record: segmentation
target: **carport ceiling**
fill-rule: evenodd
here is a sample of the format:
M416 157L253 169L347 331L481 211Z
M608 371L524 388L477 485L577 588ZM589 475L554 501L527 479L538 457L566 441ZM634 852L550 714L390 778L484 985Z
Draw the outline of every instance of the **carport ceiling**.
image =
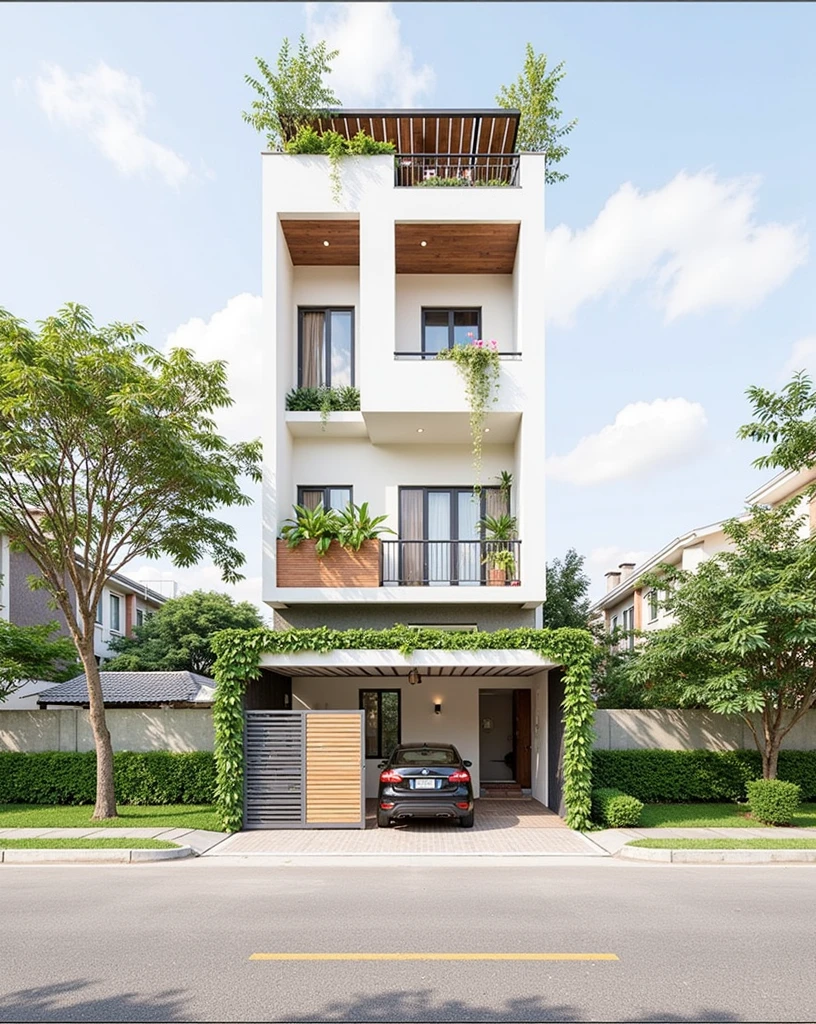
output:
M513 274L519 231L519 223L397 223L396 228L396 273L401 274Z
M407 676L412 667L380 666L302 666L276 666L264 666L264 670L283 676L293 677L314 676L357 677L361 676L390 678ZM549 668L545 663L539 666L514 666L510 665L488 666L462 666L448 667L432 666L417 669L421 679L429 677L500 676L533 676Z
M281 225L293 265L298 266L359 266L359 221L334 219L326 220L281 219Z

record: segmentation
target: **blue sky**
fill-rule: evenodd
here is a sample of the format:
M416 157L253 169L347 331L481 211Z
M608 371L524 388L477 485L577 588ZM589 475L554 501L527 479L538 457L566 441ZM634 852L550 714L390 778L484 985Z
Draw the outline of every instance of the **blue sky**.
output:
M758 452L734 434L750 413L743 392L750 383L780 387L792 367L816 368L816 280L807 245L816 219L814 104L816 72L812 57L816 7L809 4L6 4L0 7L0 118L4 156L0 164L0 305L32 321L70 299L88 304L99 321L140 319L154 344L187 343L208 358L231 356L237 404L224 428L238 434L254 433L258 408L260 249L260 140L239 117L252 97L242 80L257 54L273 59L284 36L326 37L342 49L332 85L346 106L492 106L497 88L517 75L526 41L568 67L559 97L565 116L579 118L563 168L571 177L548 191L547 411L548 549L552 558L571 546L586 555L597 593L604 571L631 554L640 558L687 530L738 512L744 496L764 478L749 465ZM235 517L248 558L243 596L258 597L259 535L257 509ZM218 584L211 566L171 573L185 588Z

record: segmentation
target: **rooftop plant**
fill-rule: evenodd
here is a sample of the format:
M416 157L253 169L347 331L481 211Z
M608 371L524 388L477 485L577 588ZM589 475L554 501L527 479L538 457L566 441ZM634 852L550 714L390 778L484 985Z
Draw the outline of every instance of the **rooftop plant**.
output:
M320 411L322 427L325 431L330 413L337 411L360 411L360 393L358 388L350 386L340 387L301 387L293 389L286 396L286 411Z
M330 176L333 202L339 203L342 189L339 166L339 162L343 157L351 155L366 155L389 154L395 151L394 143L377 141L363 131L359 131L350 139L333 130L319 132L311 125L301 125L292 139L286 142L284 148L286 153L327 155L330 160Z

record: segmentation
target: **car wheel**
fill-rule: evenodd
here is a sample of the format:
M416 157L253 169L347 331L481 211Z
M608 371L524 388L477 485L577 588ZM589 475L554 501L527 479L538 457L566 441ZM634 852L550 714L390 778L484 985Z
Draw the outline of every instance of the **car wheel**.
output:
M377 822L378 828L388 828L391 824L391 820L389 816L381 812L378 812L377 817Z
M460 827L465 828L472 828L474 824L474 813L472 810L470 813L463 816L459 818Z

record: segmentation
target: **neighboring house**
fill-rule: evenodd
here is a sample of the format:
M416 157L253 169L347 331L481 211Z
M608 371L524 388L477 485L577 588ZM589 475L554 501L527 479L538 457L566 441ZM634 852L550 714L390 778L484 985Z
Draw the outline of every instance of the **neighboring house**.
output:
M0 701L0 712L26 710L36 710L38 706L38 697L41 692L55 686L53 680L49 681L41 680L28 680L24 682L5 699Z
M103 696L106 708L211 708L214 699L215 683L209 678L186 670L170 672L147 671L143 672L100 672ZM41 691L37 696L37 706L50 709L69 706L87 708L89 704L86 678L84 673L70 680Z
M351 137L359 130L396 142L399 154L340 159L341 201L333 198L327 157L272 153L263 155L263 279L268 409L264 433L263 600L274 609L277 627L386 628L398 623L459 631L537 626L545 593L545 485L543 472L545 367L543 296L545 156L515 152L518 112L504 110L343 111L323 124ZM397 741L452 741L471 762L475 784L514 781L542 801L555 803L561 691L539 658L526 652L429 652L426 663L410 673L398 651L263 656L265 698L254 683L247 694L249 708L364 709L365 717L366 792L375 795L380 761ZM291 550L278 538L296 503L314 507L320 501L334 509L365 502L394 532L351 556L334 544L325 559L315 560L313 541ZM489 406L483 440L482 493L474 500L475 474L465 387L454 363L435 359L437 352L472 339L495 339L501 356L498 400ZM350 386L360 389L360 409L321 417L320 411L286 411L286 394L297 387ZM484 514L517 516L519 539L507 543L515 564L499 580L484 559L497 547L477 524ZM432 187L433 178L458 178L466 187ZM498 487L501 473L512 474L511 490Z
M16 625L24 626L56 621L60 623L62 634L69 635L63 614L49 607L49 594L44 590L31 590L28 584L28 577L40 575L29 554L11 550L7 535L0 535L0 617ZM101 662L107 658L109 643L112 637L118 635L131 635L134 626L141 625L143 621L167 600L165 596L138 582L116 573L108 580L98 607L94 633L96 658Z
M607 583L606 593L590 607L590 617L612 632L616 629L648 631L669 626L674 618L660 606L666 593L637 585L641 577L661 564L669 564L691 572L704 560L731 547L731 543L724 533L719 522L689 532L675 539L658 552L639 564L623 563L605 575ZM816 468L799 472L784 471L746 497L746 505L766 504L774 507L800 494L801 536L806 537L816 531L816 504L803 493L816 479ZM620 646L634 647L637 638L630 636L623 639Z

